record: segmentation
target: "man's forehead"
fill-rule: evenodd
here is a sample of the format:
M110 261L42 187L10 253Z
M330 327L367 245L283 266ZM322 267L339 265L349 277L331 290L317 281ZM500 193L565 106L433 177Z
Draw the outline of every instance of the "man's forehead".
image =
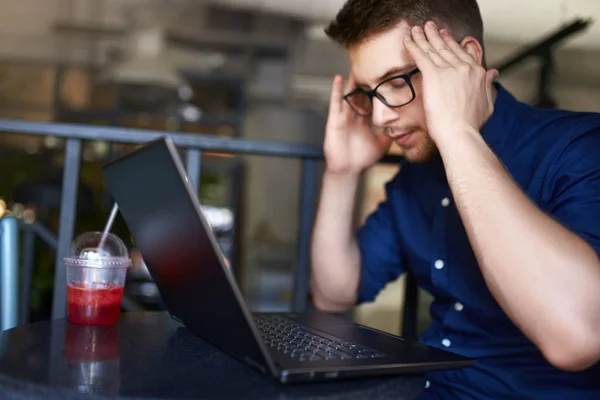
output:
M415 66L413 61L404 46L404 40L410 36L410 28L407 24L403 23L390 30L372 37L348 49L348 54L351 71L358 86L373 86L377 84L382 77L392 70L397 71L409 72Z

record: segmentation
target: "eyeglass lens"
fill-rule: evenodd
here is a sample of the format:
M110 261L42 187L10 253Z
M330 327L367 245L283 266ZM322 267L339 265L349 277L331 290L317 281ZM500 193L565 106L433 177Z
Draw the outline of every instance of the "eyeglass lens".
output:
M399 77L386 82L377 88L377 93L384 98L390 107L397 107L402 106L413 100L413 93L408 83L403 78ZM348 97L348 100L354 109L359 113L363 115L367 115L372 113L373 107L372 101L367 93L357 92Z

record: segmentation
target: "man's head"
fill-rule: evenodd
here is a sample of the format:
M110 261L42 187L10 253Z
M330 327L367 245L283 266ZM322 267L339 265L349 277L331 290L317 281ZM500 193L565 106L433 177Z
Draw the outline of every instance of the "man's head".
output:
M372 97L372 102L364 102L366 98L364 94L349 98L369 105L369 109L363 108L361 113L370 116L374 125L382 129L395 140L408 160L416 162L429 160L437 154L436 146L428 133L421 93L422 76L419 72L383 83L390 78L414 72L416 66L404 46L404 39L410 37L410 27L423 24L429 20L434 20L439 26L447 29L469 53L485 65L483 54L483 24L476 0L348 0L326 30L328 37L347 48L354 85L347 90L361 89L369 91L374 89L388 101L388 106L376 97ZM407 98L411 102L403 105Z

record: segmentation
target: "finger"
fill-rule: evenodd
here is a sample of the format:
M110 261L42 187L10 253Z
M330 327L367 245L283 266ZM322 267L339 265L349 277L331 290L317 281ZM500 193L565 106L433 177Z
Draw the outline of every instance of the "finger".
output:
M447 30L443 29L439 32L446 45L455 55L459 59L464 62L466 62L473 65L477 64L476 59L464 49L452 36Z
M330 97L330 108L329 106L330 113L335 112L341 112L342 108L343 97L342 92L343 81L343 77L339 75L336 75L333 80L332 85Z
M448 67L450 64L441 56L436 52L433 52L428 54L429 57L437 67Z
M420 49L424 53L432 60L435 65L440 66L447 66L448 64L436 51L428 40L423 30L420 26L413 27L411 32L413 40Z
M429 69L435 65L428 55L411 39L407 38L404 42L405 47L411 57L415 62L417 67L422 71Z
M440 36L440 31L434 21L429 21L425 27L425 35L427 39L431 45L440 57L444 59L447 63L451 65L455 65L461 62L457 56L446 44L445 40Z

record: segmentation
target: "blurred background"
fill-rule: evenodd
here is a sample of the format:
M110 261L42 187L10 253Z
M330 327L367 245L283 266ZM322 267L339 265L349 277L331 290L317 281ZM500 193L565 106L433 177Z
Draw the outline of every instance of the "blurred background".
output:
M0 0L0 118L45 122L57 122L183 132L321 146L331 79L335 73L347 73L346 52L327 40L322 30L344 2L339 0ZM297 243L301 171L300 160L214 153L203 153L199 194L225 252L236 261L237 279L253 310L289 310L292 293L293 268ZM595 0L479 0L485 24L488 65L502 68L499 80L519 99L536 105L600 112L600 27L592 21L600 15L600 2ZM65 143L62 139L0 132L0 197L22 220L36 221L56 235L60 205ZM106 161L129 151L136 146L85 140L82 154L75 233L102 229L112 205L99 169ZM354 314L358 321L394 333L400 333L405 282L403 278L389 285L375 303L359 307ZM29 320L48 318L51 310L55 252L41 242L36 244ZM145 309L162 309L160 298L119 216L114 231L130 245L134 261L128 280L127 294ZM375 166L366 175L359 195L358 224L383 198L383 184L397 172L398 165ZM428 295L420 292L419 329L428 325Z

